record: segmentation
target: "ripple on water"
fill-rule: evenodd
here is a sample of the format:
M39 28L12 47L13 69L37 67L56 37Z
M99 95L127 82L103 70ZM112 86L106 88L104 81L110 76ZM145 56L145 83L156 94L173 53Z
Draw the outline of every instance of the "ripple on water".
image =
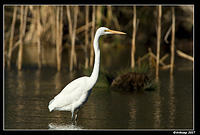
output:
M80 126L79 126L72 124L61 124L51 123L47 126L49 126L49 130L79 130L84 129Z

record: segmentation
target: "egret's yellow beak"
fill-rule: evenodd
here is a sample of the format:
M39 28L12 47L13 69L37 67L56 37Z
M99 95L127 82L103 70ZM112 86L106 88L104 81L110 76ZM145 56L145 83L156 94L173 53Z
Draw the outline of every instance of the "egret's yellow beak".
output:
M110 32L112 34L126 34L126 33L118 31L112 30L105 30L106 32Z

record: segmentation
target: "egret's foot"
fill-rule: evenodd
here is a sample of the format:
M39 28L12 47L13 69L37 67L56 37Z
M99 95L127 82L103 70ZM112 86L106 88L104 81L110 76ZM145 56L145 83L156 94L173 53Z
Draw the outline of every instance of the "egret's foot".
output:
M71 119L72 123L72 125L77 125L77 115L74 116L74 114Z
M75 120L74 120L71 122L73 123L71 124L76 126L77 125L77 121Z
M77 109L75 113L72 113L72 119L71 117L72 123L73 125L77 125L77 121L79 109Z
M78 115L77 114L75 115L74 124L77 125L77 119Z
M75 121L77 121L78 114L76 114L75 117Z
M77 125L77 121L75 119L74 124L76 127Z

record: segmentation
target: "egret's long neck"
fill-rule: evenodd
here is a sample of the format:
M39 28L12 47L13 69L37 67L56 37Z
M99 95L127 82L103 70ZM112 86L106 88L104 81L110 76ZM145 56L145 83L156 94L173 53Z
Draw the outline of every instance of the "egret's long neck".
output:
M90 78L92 82L92 84L93 86L96 82L98 78L99 73L100 59L100 52L99 45L98 41L100 36L101 35L97 34L95 36L93 45L94 47L95 58L93 70L91 75Z

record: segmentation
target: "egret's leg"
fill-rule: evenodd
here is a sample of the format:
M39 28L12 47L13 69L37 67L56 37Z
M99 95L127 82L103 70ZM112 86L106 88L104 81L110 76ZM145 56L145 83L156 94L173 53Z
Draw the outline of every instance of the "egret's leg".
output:
M74 120L75 125L77 125L77 121L79 109L76 111L75 118L75 122Z
M75 121L77 121L79 109L78 109L76 114L75 117Z
M72 110L72 116L71 119L73 123L74 117L74 112Z
M79 114L76 114L75 117L75 121L77 121L77 115Z
M74 125L77 125L77 115L76 113L74 121Z

